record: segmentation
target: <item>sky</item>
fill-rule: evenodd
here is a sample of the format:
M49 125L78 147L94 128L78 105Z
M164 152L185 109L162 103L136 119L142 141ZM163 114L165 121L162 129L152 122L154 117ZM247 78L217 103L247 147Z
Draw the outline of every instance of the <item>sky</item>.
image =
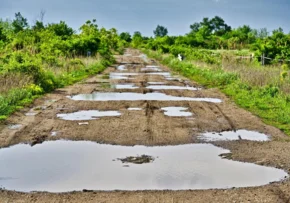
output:
M168 29L169 35L183 35L191 30L189 26L195 22L199 22L205 17L221 16L227 24L235 28L242 25L249 25L253 28L259 29L266 27L269 31L282 27L287 34L290 30L290 0L194 0L0 0L0 18L4 19L8 18L13 20L15 12L20 12L31 23L35 22L39 15L41 10L45 10L44 23L56 23L61 20L66 21L68 25L72 27L76 30L88 20L96 19L99 27L111 28L114 27L120 32L128 32L133 33L138 30L145 36L153 36L153 31L158 24L164 26Z

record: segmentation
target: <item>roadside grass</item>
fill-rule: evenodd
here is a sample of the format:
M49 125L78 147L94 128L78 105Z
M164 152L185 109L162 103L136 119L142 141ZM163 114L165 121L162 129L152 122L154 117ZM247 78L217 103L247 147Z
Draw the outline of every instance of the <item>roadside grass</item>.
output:
M14 112L33 102L37 98L45 93L52 91L57 88L60 88L74 83L80 81L88 76L96 74L101 72L111 63L103 59L93 58L88 59L84 58L78 59L66 59L64 62L62 67L50 66L47 64L43 64L43 70L41 74L42 80L41 79L42 84L35 84L31 77L26 74L20 73L9 73L0 74L0 85L1 83L0 92L0 121L7 119L8 116Z
M274 126L278 128L288 135L290 135L290 93L289 95L290 84L289 71L287 76L282 78L280 77L281 71L280 67L274 66L267 67L251 66L245 62L237 62L229 61L225 64L218 66L215 64L211 64L195 65L192 60L186 60L181 62L171 55L164 55L158 52L143 49L142 51L152 58L154 58L178 73L203 85L210 87L217 87L224 93L237 103L236 104L258 116L266 123Z

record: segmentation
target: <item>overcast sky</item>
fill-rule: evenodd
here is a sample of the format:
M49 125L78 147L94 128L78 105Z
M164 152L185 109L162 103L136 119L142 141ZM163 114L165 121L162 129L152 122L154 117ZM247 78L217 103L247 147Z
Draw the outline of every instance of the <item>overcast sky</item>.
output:
M111 28L113 27L117 28L119 32L128 31L132 33L139 30L143 35L152 36L154 30L158 24L167 27L170 35L182 35L189 32L189 25L195 22L200 22L203 17L213 17L217 15L223 18L229 26L236 27L246 24L254 28L261 28L266 27L269 31L281 27L288 33L290 29L290 0L196 0L0 0L0 18L4 19L7 18L14 19L14 12L21 12L31 23L35 20L42 9L46 11L44 22L58 22L62 20L66 21L70 26L77 30L84 22L90 19L97 19L97 24L101 27Z

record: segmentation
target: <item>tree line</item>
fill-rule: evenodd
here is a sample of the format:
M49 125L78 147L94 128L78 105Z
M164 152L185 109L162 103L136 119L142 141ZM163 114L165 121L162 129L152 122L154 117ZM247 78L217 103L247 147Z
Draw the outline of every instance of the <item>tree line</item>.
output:
M158 50L164 53L176 53L176 50L181 53L188 49L197 48L216 50L218 49L229 50L239 50L248 49L255 53L255 55L260 57L263 53L268 58L275 59L271 62L275 62L287 59L290 60L290 51L289 47L290 43L290 34L284 33L282 28L278 28L271 33L265 28L259 29L254 29L247 25L244 25L237 28L233 28L229 25L219 16L216 16L211 19L206 17L200 22L196 22L189 26L190 30L187 34L180 36L168 36L168 31L166 27L158 25L154 31L154 37L143 37L140 32L135 32L132 38L129 33L122 33L120 37L128 42L131 42L133 47L145 47L154 50ZM269 63L272 61L266 61Z

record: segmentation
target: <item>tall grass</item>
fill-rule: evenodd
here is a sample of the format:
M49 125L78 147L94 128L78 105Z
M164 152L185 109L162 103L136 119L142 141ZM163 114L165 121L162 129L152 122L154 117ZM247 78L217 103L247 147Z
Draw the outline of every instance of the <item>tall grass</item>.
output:
M31 76L23 73L13 72L14 73L7 72L0 74L0 121L6 119L8 115L23 107L25 105L31 103L34 99L38 97L44 93L49 92L57 88L72 84L81 80L90 75L98 73L104 70L110 62L103 59L95 58L62 59L58 59L58 64L52 65L53 64L44 63L42 66L41 78L42 85L35 84Z
M198 66L193 63L193 61L178 61L175 56L166 55L166 56L160 53L148 50L142 50L151 57L157 59L163 64L171 68L175 71L208 87L216 87L220 88L222 92L229 96L240 106L248 110L262 118L265 123L275 126L290 136L290 103L289 86L290 82L289 75L284 78L280 77L281 68L277 66L260 67L252 63L243 62L229 61L222 66L218 66L210 64L205 64L202 66Z

